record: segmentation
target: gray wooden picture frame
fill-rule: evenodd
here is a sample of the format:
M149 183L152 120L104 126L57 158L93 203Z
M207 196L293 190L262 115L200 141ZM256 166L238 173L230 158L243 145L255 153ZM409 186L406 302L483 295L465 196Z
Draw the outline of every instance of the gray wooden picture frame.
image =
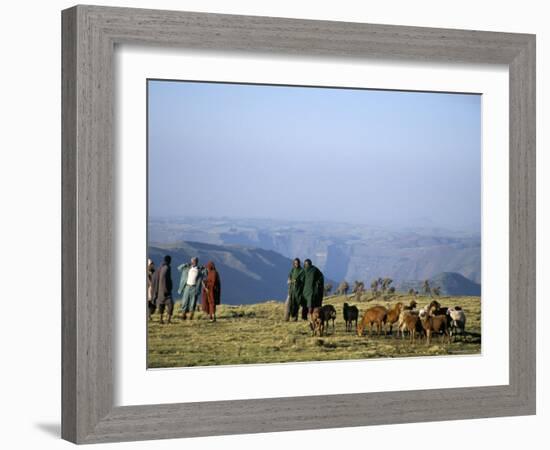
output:
M535 35L322 21L88 6L76 6L62 12L62 438L77 443L89 443L325 428L535 414L535 307ZM509 384L497 386L260 399L114 407L113 397L113 313L114 309L113 224L114 211L113 58L115 43L143 44L196 49L324 56L332 58L381 58L508 65L509 71L510 266L509 297L509 347Z

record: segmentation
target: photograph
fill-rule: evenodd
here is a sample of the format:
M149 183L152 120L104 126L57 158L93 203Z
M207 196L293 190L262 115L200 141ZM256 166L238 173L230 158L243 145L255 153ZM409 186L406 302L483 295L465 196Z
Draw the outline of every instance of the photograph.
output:
M144 287L148 369L399 358L480 355L482 350L481 308L482 180L482 94L388 90L360 87L283 85L192 80L147 79L147 240Z

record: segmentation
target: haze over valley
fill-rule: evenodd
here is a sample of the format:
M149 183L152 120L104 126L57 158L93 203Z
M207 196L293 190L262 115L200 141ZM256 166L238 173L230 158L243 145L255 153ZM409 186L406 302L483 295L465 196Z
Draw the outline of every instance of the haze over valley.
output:
M286 277L293 257L310 258L324 273L326 278L336 282L362 280L368 286L371 280L380 277L391 277L397 289L419 285L418 281L437 277L441 279L441 273L455 273L465 277L463 293L473 292L467 282L479 285L481 278L481 237L479 233L451 231L438 228L415 228L398 230L373 226L327 222L301 222L260 219L205 218L158 218L149 220L149 253L159 257L167 249L177 254L177 259L187 260L196 251L224 266L219 270L231 273L230 278L236 287L245 285L244 280L259 286L248 289L248 298L264 294L266 299L281 299L286 293Z

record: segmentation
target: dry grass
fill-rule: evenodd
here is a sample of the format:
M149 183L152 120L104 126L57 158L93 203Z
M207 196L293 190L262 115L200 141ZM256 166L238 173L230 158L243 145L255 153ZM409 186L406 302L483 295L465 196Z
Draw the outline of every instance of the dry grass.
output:
M412 345L408 340L389 336L358 337L355 332L346 332L342 312L343 302L357 305L361 315L364 310L376 304L387 306L400 301L407 304L412 297L397 294L389 301L382 300L355 302L353 297L336 296L325 298L324 304L333 304L338 312L334 332L329 325L327 336L312 338L308 322L287 322L283 320L284 304L273 301L251 305L239 306L222 305L218 309L216 323L210 323L202 313L196 313L194 321L184 321L176 317L171 325L160 325L157 314L148 325L148 367L154 368L308 361L359 359L393 357L476 354L481 352L481 306L479 297L441 297L440 304L447 306L462 305L467 315L466 336L458 338L450 344L442 343L438 338L432 339L431 345L427 346L424 339ZM426 297L417 297L419 308L429 303L430 299ZM175 304L175 312L179 312L179 305Z

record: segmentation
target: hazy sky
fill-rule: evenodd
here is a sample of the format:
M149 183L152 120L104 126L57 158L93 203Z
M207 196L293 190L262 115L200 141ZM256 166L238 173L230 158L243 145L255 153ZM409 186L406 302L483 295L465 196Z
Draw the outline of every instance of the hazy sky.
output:
M149 145L148 149L149 216L223 216L305 220L329 220L409 226L430 225L469 229L480 224L481 191L481 96L475 95L223 84L169 81L149 81Z

